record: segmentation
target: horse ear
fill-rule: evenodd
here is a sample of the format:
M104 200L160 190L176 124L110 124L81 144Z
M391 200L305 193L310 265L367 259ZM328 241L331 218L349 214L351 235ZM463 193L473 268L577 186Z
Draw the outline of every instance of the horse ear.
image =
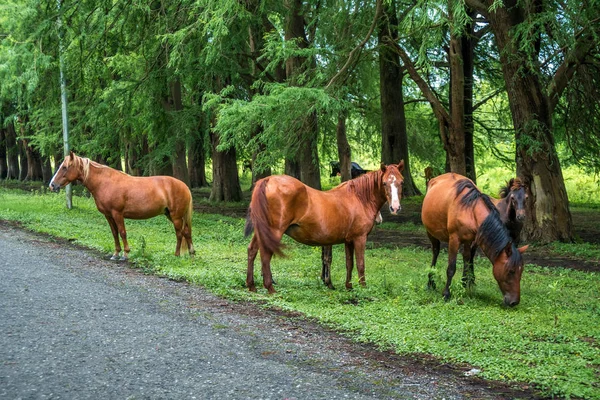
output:
M529 245L524 245L526 246L523 246L519 248L518 247L518 251L522 254L528 249Z
M386 164L382 162L380 166L381 171L385 172L387 168Z
M401 172L402 172L404 168L404 160L401 160L399 164L398 163L397 167L400 173Z
M73 151L70 151L70 152L69 156L72 161L74 159L74 155Z
M504 250L507 256L508 257L510 258L512 254L512 249L513 245L512 241L509 241L506 246Z

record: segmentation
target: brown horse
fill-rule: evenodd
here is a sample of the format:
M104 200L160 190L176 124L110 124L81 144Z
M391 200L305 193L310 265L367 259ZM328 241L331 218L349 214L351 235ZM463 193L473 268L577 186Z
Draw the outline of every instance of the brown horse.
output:
M70 152L60 166L49 184L51 190L57 192L64 186L76 180L80 180L94 198L97 208L106 218L109 224L113 235L115 246L115 251L111 259L117 260L121 251L119 239L119 233L123 242L124 250L121 260L126 260L130 251L125 227L124 218L135 219L146 219L163 214L174 224L177 241L175 255L179 256L182 243L189 251L190 256L195 253L192 242L192 200L191 193L186 184L170 176L134 177L106 166L92 161L87 158L81 158Z
M507 183L500 191L500 199L496 199L492 198L492 202L494 203L500 214L501 219L507 228L514 243L518 244L520 239L520 235L526 216L526 203L528 198L527 189L520 178L516 177L511 179Z
M286 175L272 176L259 180L256 184L251 199L245 231L246 236L255 231L248 248L247 285L250 291L256 291L254 280L254 261L258 252L260 253L264 286L270 293L274 293L270 262L273 254L281 254L281 237L286 234L301 243L314 246L327 246L344 243L346 254L346 289L352 289L351 280L355 253L360 285L365 285L364 265L364 254L367 235L372 229L376 215L387 200L392 214L396 214L401 208L400 202L402 191L404 161L396 165L382 165L380 169L343 183L333 189L323 192L311 188L294 178Z
M448 255L447 282L442 294L447 301L450 297L450 285L456 270L456 261L459 248L463 244L463 280L466 285L474 283L473 260L475 247L479 246L493 265L493 274L503 294L505 305L514 306L520 302L520 282L524 264L522 254L528 246L517 249L501 219L499 213L489 197L479 191L472 181L465 177L454 173L446 173L431 180L422 207L422 220L432 245L433 253L432 266L435 266L439 254L441 241L448 242ZM435 285L430 272L428 285L434 289Z

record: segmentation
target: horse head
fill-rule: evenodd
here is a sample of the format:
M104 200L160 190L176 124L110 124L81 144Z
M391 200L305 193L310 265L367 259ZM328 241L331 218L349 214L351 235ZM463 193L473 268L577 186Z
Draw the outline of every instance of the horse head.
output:
M528 197L527 188L520 178L517 177L510 180L505 187L501 190L500 195L501 198L506 198L507 204L507 216L509 220L517 221L521 223L524 222L526 215L526 204Z
M517 249L513 242L509 242L493 263L493 274L504 297L504 305L512 307L518 305L520 301L520 283L524 262L521 254L527 250L528 245L518 248Z
M388 203L390 212L392 215L396 215L401 209L401 205L400 203L402 195L403 183L404 179L402 175L402 172L404 168L404 160L401 160L399 164L381 165L382 177L382 183L385 191L385 195Z
M61 164L54 175L49 184L49 188L54 192L59 192L61 187L63 187L76 180L80 177L81 173L81 158L77 156L71 151Z

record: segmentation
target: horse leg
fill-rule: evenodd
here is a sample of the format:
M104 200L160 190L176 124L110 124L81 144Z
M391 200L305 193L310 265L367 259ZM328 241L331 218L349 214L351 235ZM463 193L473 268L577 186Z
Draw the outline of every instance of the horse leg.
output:
M128 259L128 255L130 250L127 239L127 235L123 216L119 214L113 214L113 220L114 220L119 233L123 242L123 256L119 260L124 261Z
M272 257L273 253L268 252L259 246L259 250L261 259L263 282L264 287L267 289L269 294L273 294L277 291L273 287L273 280L270 265L270 261Z
M346 242L345 245L346 268L347 270L346 281L345 285L347 290L352 290L352 285L351 281L352 277L352 271L354 267L354 242Z
M111 258L111 260L118 260L121 249L118 232L117 226L114 220L111 216L107 215L104 216L107 220L111 229L111 230L113 237L115 246L115 250Z
M464 287L469 288L475 283L474 270L473 262L474 260L474 256L477 250L477 245L475 244L472 245L465 243L463 249L463 262L464 264L462 281Z
M330 289L334 289L332 284L330 275L330 271L332 260L332 246L322 246L322 280L326 286Z
M366 286L365 273L365 260L364 256L366 244L366 236L361 237L354 241L354 247L356 259L356 263L359 280L359 284L363 287Z
M258 252L259 248L257 238L254 234L248 247L247 266L247 273L246 284L249 290L249 291L256 292L256 289L254 279L254 262Z
M452 279L456 271L456 262L458 251L460 244L459 240L454 236L450 236L448 247L448 259L447 276L447 280L446 285L443 291L444 300L448 301L450 298L450 287Z
M171 219L172 223L173 223L176 235L177 242L176 245L175 256L180 256L181 243L182 243L183 238L183 234L182 230L183 226L183 220L181 219Z
M195 255L195 250L192 241L191 225L190 227L187 223L183 230L183 235L187 243L188 247L188 252L191 256Z
M433 269L436 265L437 261L440 251L440 246L441 242L438 239L427 233L432 245L432 253L433 253L431 265ZM433 276L433 272L429 271L428 278L427 288L432 290L436 290L436 285Z

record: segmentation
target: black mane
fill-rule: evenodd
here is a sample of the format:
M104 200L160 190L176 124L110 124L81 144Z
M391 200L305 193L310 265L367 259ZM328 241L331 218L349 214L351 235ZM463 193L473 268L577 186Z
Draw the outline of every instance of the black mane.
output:
M522 264L522 260L521 253L517 250L508 230L502 221L499 213L489 197L485 194L480 192L478 188L469 179L462 179L455 183L457 197L466 189L469 191L459 200L462 207L473 207L480 198L484 203L490 212L478 229L476 239L477 244L491 261L494 262L500 254L507 246L511 246L512 252L507 264L507 268L512 268Z

